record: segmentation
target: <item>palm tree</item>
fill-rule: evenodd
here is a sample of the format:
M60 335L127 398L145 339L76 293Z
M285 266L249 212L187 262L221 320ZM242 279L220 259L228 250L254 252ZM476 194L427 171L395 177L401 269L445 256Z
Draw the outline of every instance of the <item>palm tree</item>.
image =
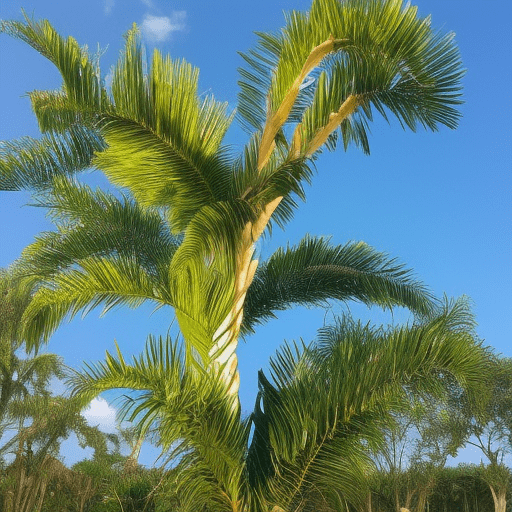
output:
M9 430L17 428L18 424L17 418L12 415L13 408L34 396L49 397L48 386L52 378L64 378L63 365L61 358L54 354L27 354L22 340L23 315L32 299L34 291L33 284L27 280L21 280L15 277L13 269L0 269L0 437L4 436ZM12 444L12 440L0 446L0 456L3 456L8 448Z
M251 136L241 154L235 159L222 142L234 116L227 113L227 106L197 92L198 71L186 62L163 57L156 49L148 65L136 26L127 33L125 49L113 71L111 88L107 88L101 76L97 56L92 56L72 38L63 39L47 21L2 21L1 30L28 43L55 64L63 78L62 90L29 93L43 136L41 140L27 138L2 145L0 187L5 190L28 188L43 192L40 203L47 205L57 224L57 232L42 234L24 253L24 270L43 281L27 312L24 335L30 345L48 336L65 317L104 303L106 309L119 304L136 306L145 301L173 306L191 363L220 370L233 397L238 391L236 347L240 334L250 332L254 325L293 305L321 305L330 299L355 300L387 307L402 305L424 316L435 310L431 295L401 264L359 242L335 247L327 239L307 237L297 246L280 250L264 264L254 257L256 241L274 225L283 226L305 194L303 186L312 176L314 162L323 150L354 144L369 152L367 127L376 111L386 118L393 113L403 126L415 130L418 124L435 131L442 124L454 129L459 116L461 64L452 36L433 33L428 18L418 18L416 8L396 0L314 0L309 13L291 12L281 33L261 34L256 48L243 55L246 65L241 71L238 117ZM120 199L78 184L73 175L91 167L103 171L110 180L131 195Z
M13 453L16 457L5 472L11 477L2 482L3 508L16 511L40 510L49 480L57 478L64 466L54 457L59 453L60 443L72 433L77 434L81 446L92 446L99 455L107 451L107 440L117 442L112 435L103 434L98 428L89 426L81 413L84 405L80 398L74 397L53 396L49 387L52 379L64 378L65 374L62 359L57 355L48 353L40 354L28 353L23 342L24 313L34 298L34 280L17 278L15 269L0 269L0 439L0 458Z
M141 428L153 432L168 455L168 462L177 464L175 488L180 510L255 511L342 510L348 505L362 507L366 498L371 467L370 453L384 442L383 425L410 400L410 393L434 397L439 391L440 374L459 383L470 392L478 389L487 360L487 351L474 342L471 316L462 300L445 306L440 315L422 323L386 329L363 325L344 318L332 327L321 330L315 343L307 347L300 344L285 344L270 362L271 378L259 372L259 393L253 414L245 420L231 407L228 392L219 376L206 371L193 371L187 363L183 346L171 340L150 338L144 354L129 364L119 351L116 356L108 354L106 362L92 365L72 378L73 389L87 400L108 389L117 388L137 391L132 395L125 395L124 414Z

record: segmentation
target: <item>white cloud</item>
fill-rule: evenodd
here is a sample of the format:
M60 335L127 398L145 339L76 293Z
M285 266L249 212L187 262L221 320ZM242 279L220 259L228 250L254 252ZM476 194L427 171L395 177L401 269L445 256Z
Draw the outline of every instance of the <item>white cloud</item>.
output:
M105 0L104 9L104 11L105 15L109 15L113 8L115 4L115 0Z
M112 85L113 79L113 70L111 69L104 77L104 83L107 88L110 89Z
M108 433L114 433L116 430L116 423L115 419L116 415L116 409L110 406L107 401L102 398L94 398L91 402L86 410L84 410L82 414L91 426L98 426L101 431Z
M155 16L146 14L141 25L141 31L146 37L148 39L154 42L161 42L167 40L173 32L186 30L186 11L173 11L170 17L164 16Z
M152 0L141 0L141 2L149 8L153 8L154 6L154 4Z

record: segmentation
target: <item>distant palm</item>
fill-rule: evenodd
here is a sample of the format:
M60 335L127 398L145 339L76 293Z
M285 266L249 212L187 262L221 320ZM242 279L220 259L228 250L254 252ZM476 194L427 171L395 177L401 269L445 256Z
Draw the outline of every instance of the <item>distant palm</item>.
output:
M18 428L19 417L13 412L23 404L36 398L43 400L51 396L48 387L51 379L64 377L63 365L61 359L56 354L46 354L26 355L22 339L23 321L23 315L33 297L33 284L26 280L21 280L14 277L12 269L0 269L0 439L9 431ZM16 441L8 441L4 436L4 443L0 445L0 456L4 455Z
M32 345L51 333L67 315L102 304L107 308L120 304L136 306L147 300L173 307L187 348L187 355L202 366L219 368L233 397L238 391L236 348L240 332L250 332L256 324L295 304L318 305L330 299L356 300L385 307L405 306L422 315L431 314L435 306L430 294L401 265L361 243L333 247L326 239L307 237L296 247L279 251L263 264L254 258L255 243L274 223L283 226L296 208L295 198L304 199L303 184L311 179L313 163L324 148L333 149L340 140L345 147L353 143L368 151L367 126L375 110L385 117L392 114L413 131L419 125L435 130L441 123L452 128L457 125L461 64L451 36L433 34L428 20L416 17L416 9L395 0L315 0L309 13L291 12L282 33L260 34L258 46L243 56L248 66L241 71L238 117L253 136L237 159L221 144L233 117L227 114L227 106L197 92L198 71L183 61L173 61L156 51L148 66L136 27L127 33L125 50L113 72L111 89L105 87L97 62L73 38L62 39L47 21L3 22L1 30L27 42L55 64L65 80L62 91L36 91L29 94L44 137L40 142L29 138L3 145L0 184L5 191L29 187L44 192L41 202L49 207L59 231L43 234L23 253L24 270L44 281L27 312L25 336ZM71 175L90 167L102 170L114 184L128 190L133 198L120 198L76 184Z

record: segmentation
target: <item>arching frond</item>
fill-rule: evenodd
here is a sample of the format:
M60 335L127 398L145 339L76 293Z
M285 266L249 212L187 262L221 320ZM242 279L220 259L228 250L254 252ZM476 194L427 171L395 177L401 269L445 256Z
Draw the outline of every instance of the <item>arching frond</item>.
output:
M68 315L72 317L81 311L85 313L104 303L103 312L120 305L136 307L149 300L158 304L169 304L168 292L162 284L144 270L135 258L115 257L91 257L80 261L80 268L61 272L52 278L47 288L44 284L37 291L24 316L25 325L24 334L29 347L41 338L46 342L60 324Z
M84 110L95 111L106 108L109 103L105 90L101 81L98 62L88 54L87 48L80 46L74 38L70 37L64 39L59 35L47 20L35 21L25 15L25 22L13 21L1 21L0 30L27 43L53 63L61 73L64 83L64 91L69 102Z
M42 233L24 251L18 266L20 273L37 276L47 279L61 271L72 267L85 258L117 255L137 261L146 272L165 282L167 281L168 268L173 256L181 242L181 238L172 236L167 225L158 211L146 209L125 197L120 199L98 189L94 191L87 186L65 180L54 181L52 191L39 198L39 204L48 208L49 214L56 223L58 231Z
M243 329L246 333L253 331L253 326L275 317L275 311L284 310L296 305L311 306L324 306L331 300L349 301L354 300L370 305L378 305L384 308L403 306L420 315L430 315L435 309L434 299L422 283L414 279L412 272L393 259L361 242L337 246L330 245L328 239L307 237L298 246L276 251L267 262L262 263L256 272L254 280L248 291L244 313Z
M66 176L71 176L92 166L92 160L95 152L103 150L105 146L97 132L84 128L76 126L60 135L46 134L40 140L27 137L11 142L4 141L0 142L0 190L21 190L25 189L42 190L50 188L55 178Z
M420 393L435 393L440 374L449 374L465 388L476 387L484 376L489 354L474 341L471 315L463 299L445 306L440 315L424 323L385 330L354 322L346 318L332 328L322 329L317 344L307 349L286 345L271 361L273 384L261 373L259 378L260 394L263 408L255 425L256 429L263 428L262 435L256 430L253 439L259 446L248 455L263 458L266 450L271 462L268 482L261 475L255 480L268 491L271 501L284 509L295 510L299 503L305 506L322 496L332 508L337 500L346 499L356 507L364 494L365 467L369 447L378 446L382 439L380 427L392 411L398 409L405 388L411 388Z
M226 171L226 156L222 151L220 145L232 118L226 114L227 105L216 102L210 97L200 100L198 93L198 70L184 61L172 61L155 51L150 69L148 71L138 32L134 27L126 36L126 47L114 72L112 88L116 111L106 117L102 129L110 148L98 157L96 165L106 172L113 181L132 190L135 196L146 203L172 205L171 224L175 231L181 231L196 211L206 204L226 198L229 190L229 175Z
M390 112L404 125L414 130L418 124L433 130L442 124L454 129L460 116L456 108L460 101L460 82L463 72L458 51L453 43L453 34L442 36L431 29L429 18L422 19L417 16L417 8L398 0L364 1L314 0L309 13L293 11L287 15L286 25L279 34L259 34L258 46L243 56L247 67L241 70L241 75L238 113L245 127L260 130L282 106L292 89L299 94L301 87L308 90L295 98L301 108L286 109L289 122L300 122L301 149L307 154L322 147L313 143L348 98L354 98L359 108L353 116L341 121L341 136L345 145L353 141L367 152L368 146L366 122L372 120L371 105L386 118ZM323 71L312 75L315 79L313 83L296 83L302 72L315 73L315 67Z
M129 389L138 393L124 397L122 415L154 430L163 449L170 450L167 458L179 460L178 493L184 510L197 510L198 505L215 503L222 510L229 510L241 498L244 468L243 459L249 434L248 425L240 420L238 410L233 410L231 398L226 395L225 384L213 375L187 367L185 355L179 344L169 339L157 339L150 337L143 354L128 364L118 349L116 357L107 353L106 362L87 366L85 370L74 375L70 380L75 392L85 400L89 400L103 391L111 389Z
M76 123L94 125L109 147L100 147L93 165L105 172L114 183L129 188L136 198L146 205L157 206L172 206L170 219L173 232L181 232L201 206L229 198L230 189L229 155L220 145L232 118L227 112L227 104L216 102L210 95L202 98L198 91L198 70L184 61L172 61L155 50L150 67L147 63L137 27L127 32L125 48L113 73L111 96L106 90L101 79L98 62L72 38L64 40L46 20L36 22L26 17L25 22L10 21L2 22L1 30L28 43L55 64L61 73L64 81L64 92L36 92L32 94L32 101L42 129L48 131L61 131Z

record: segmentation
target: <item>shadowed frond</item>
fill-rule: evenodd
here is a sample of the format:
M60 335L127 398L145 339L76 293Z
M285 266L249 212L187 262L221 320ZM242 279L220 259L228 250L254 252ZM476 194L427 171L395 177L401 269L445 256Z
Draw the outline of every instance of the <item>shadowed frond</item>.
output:
M325 306L330 299L345 301L353 300L390 309L396 306L403 306L420 315L430 315L435 309L435 302L432 296L421 282L414 279L412 272L393 259L361 242L337 246L330 245L328 239L307 237L297 246L276 251L267 261L262 263L256 272L253 282L248 291L244 313L243 328L245 332L253 332L253 326L276 316L274 312L287 309L296 305L311 306Z
M48 208L49 216L55 221L58 231L39 234L35 241L24 250L21 260L18 266L23 273L46 278L80 263L82 259L115 255L134 259L150 274L165 280L171 260L181 242L181 237L173 237L158 211L146 209L125 197L120 199L98 189L93 191L88 186L64 180L54 181L52 191L38 198L38 205Z
M475 387L484 376L489 354L474 341L472 329L473 319L464 300L452 303L447 303L440 315L422 324L386 329L363 325L346 318L333 327L320 330L318 342L307 349L292 345L284 346L271 361L272 383L260 372L260 398L263 408L259 410L255 433L249 457L254 457L267 462L269 480L262 471L253 480L268 491L270 504L276 503L285 510L295 510L299 505L307 507L321 497L334 509L339 501L347 500L356 507L364 496L368 450L377 447L383 440L380 426L389 419L389 414L400 407L404 388L411 388L420 393L435 393L441 374L451 375L465 388Z

